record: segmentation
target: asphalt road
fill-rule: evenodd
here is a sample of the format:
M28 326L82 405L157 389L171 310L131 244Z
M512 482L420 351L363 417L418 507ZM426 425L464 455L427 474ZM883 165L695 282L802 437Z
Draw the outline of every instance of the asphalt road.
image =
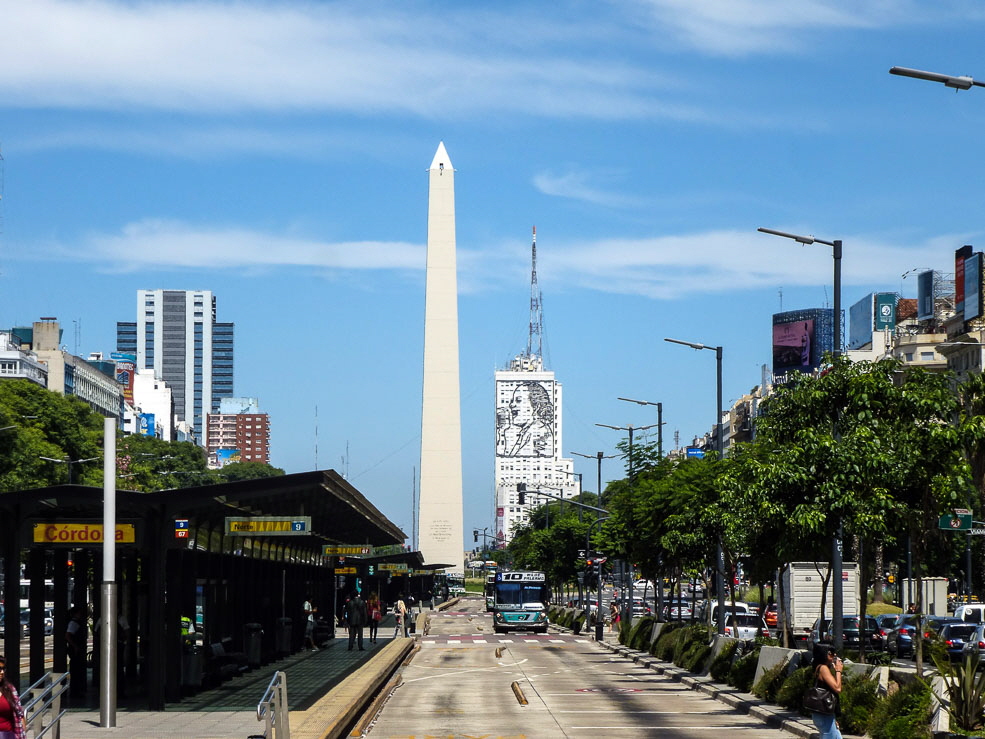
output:
M429 635L423 637L420 650L402 672L402 684L393 691L367 732L369 737L409 739L474 737L519 739L529 737L714 737L716 733L736 732L745 737L780 737L789 736L700 693L608 652L585 635L557 634L493 634L491 617L485 613L483 601L471 598L451 612L433 613ZM527 704L523 706L511 686L514 682Z

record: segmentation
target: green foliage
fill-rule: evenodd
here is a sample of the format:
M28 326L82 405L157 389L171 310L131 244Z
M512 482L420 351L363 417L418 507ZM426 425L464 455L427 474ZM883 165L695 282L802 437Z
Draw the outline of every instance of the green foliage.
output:
M778 705L789 710L796 710L806 714L802 706L802 700L805 693L813 681L813 671L809 664L796 669L786 677L776 694L775 700Z
M651 648L651 653L658 658L664 661L672 662L676 646L684 631L684 624L667 623L663 627L654 647Z
M869 735L874 739L919 739L928 738L932 735L929 728L931 717L931 691L927 685L919 682L915 682L901 687L898 691L877 702L872 712L868 726Z
M646 616L638 619L634 623L628 638L628 646L639 651L648 651L650 646L650 638L656 619L650 616Z
M939 673L944 679L947 696L937 696L940 701L957 727L964 730L975 730L982 727L985 716L985 671L979 672L980 658L977 652L966 655L960 663L951 664L946 654L941 655L932 650L933 659Z
M710 638L710 631L707 627L700 625L686 626L680 630L680 635L674 648L673 657L673 661L676 665L684 667L684 658L694 645L708 645Z
M786 679L788 662L785 660L767 669L755 684L752 689L752 693L762 700L772 703L776 701L776 696Z
M756 649L742 656L734 662L728 674L728 683L741 692L748 692L751 690L757 667L760 650Z
M727 681L731 668L734 655L738 646L738 641L734 640L730 640L724 644L722 648L711 664L709 671L710 676L716 681L721 682Z
M711 653L712 649L711 645L698 642L694 642L681 659L680 666L691 672L698 672L702 671Z
M842 691L839 697L839 722L843 733L863 735L866 733L871 715L879 700L877 692L878 686L877 681L869 679L863 674L849 675L843 682Z

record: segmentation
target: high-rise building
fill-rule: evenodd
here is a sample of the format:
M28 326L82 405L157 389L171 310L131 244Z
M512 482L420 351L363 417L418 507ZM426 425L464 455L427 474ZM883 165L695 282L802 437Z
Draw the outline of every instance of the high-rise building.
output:
M210 291L156 290L137 290L137 321L117 323L117 352L136 355L136 370L150 369L172 389L176 417L190 426L198 443L204 446L206 414L219 412L221 398L233 396L234 340L234 324L216 322L216 299Z
M553 501L555 497L570 498L580 494L579 481L573 473L573 461L562 457L562 385L556 381L554 372L544 369L542 354L542 305L536 270L536 232L534 228L532 246L532 263L529 335L526 352L515 357L507 369L495 371L495 506L496 510L495 533L501 546L512 540L514 526L528 522L530 509ZM524 504L519 503L518 484L525 486L526 499Z
M267 413L260 412L258 398L225 398L221 401L219 414L208 414L206 447L210 467L217 468L230 461L269 463L269 417Z
M429 169L424 350L419 519L419 549L428 565L443 564L450 573L464 574L464 549L459 361L455 223L454 170L444 146L440 143Z

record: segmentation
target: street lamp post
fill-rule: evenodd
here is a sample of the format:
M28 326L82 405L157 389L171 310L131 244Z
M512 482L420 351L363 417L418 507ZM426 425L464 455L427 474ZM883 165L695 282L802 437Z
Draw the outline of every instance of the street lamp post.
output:
M841 354L841 276L842 240L827 241L810 236L802 236L760 227L757 231L790 239L806 245L817 243L831 246L833 251L834 271L833 275L834 289L833 293L834 313L834 356ZM839 652L843 647L843 588L841 576L843 568L843 538L842 523L839 517L834 538L832 542L832 623L833 645Z
M657 406L657 416L658 420L657 424L658 432L658 457L662 459L663 455L663 427L664 423L662 419L662 402L655 402L619 397L618 400L635 403L639 405L648 406Z
M978 81L968 76L954 76L895 66L889 70L891 74L918 79L943 83L947 87L957 90L967 90L974 86L980 86L985 87L985 82Z
M635 476L633 452L633 445L634 431L654 428L658 424L653 424L642 426L634 426L630 424L624 427L595 423L596 426L628 432L628 444L629 482L631 491L633 489ZM629 597L625 599L622 618L627 628L632 628L633 582L633 568L632 563L628 561L629 567ZM623 569L624 576L623 581L624 592L626 590L625 563Z
M98 457L73 460L66 456L65 458L60 459L43 456L39 456L40 459L56 463L62 463L68 465L68 484L74 484L74 476L73 472L75 464L80 464L98 460Z
M715 426L716 448L718 459L722 459L724 455L724 441L721 421L723 388L722 375L722 366L723 346L711 346L699 343L666 338L665 341L690 347L696 350L706 350L715 351L716 357L716 421ZM716 544L716 573L717 605L717 628L719 634L724 634L725 619L724 588L724 551L719 534Z

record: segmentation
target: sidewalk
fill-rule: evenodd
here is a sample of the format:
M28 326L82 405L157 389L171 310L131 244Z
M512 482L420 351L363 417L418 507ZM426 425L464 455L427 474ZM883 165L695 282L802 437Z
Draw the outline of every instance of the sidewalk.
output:
M679 682L693 690L697 690L739 711L762 719L766 725L783 730L796 736L811 739L819 735L812 721L797 713L763 701L749 693L743 693L728 685L716 682L711 677L694 674L671 663L662 661L646 652L634 650L620 644L618 640L618 632L606 631L602 644L605 648L657 673Z
M243 739L264 733L265 724L256 720L256 707L276 671L285 671L292 735L296 739L321 739L331 727L339 724L360 695L368 695L373 685L381 685L418 641L413 638L393 637L394 625L391 617L381 624L378 643L369 644L367 630L364 639L365 651L347 650L347 636L344 631L316 652L301 652L226 681L218 687L201 691L159 712L118 707L115 728L100 728L99 704L91 704L82 709L70 709L61 719L62 736L72 739L86 739L100 737L126 737L130 739Z

